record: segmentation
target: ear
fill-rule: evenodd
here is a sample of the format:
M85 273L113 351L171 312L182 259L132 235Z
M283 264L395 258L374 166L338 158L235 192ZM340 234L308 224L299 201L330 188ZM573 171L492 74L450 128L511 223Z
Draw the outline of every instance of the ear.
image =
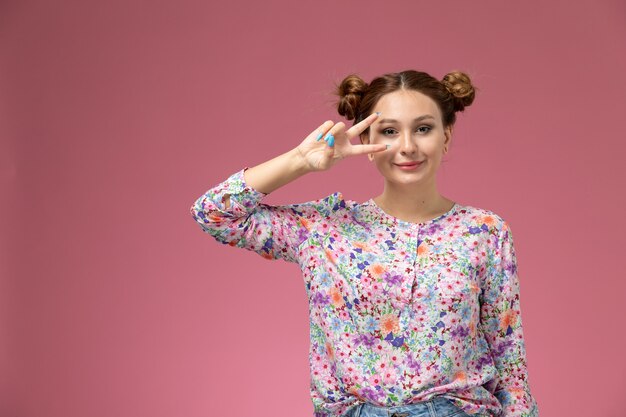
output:
M444 146L449 146L452 139L453 127L454 126L450 125L444 129L444 133L445 137Z

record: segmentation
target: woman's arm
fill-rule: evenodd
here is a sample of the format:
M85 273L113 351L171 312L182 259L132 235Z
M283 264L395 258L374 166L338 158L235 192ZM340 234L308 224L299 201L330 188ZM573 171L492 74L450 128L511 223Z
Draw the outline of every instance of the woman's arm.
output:
M387 146L383 144L354 145L350 143L351 138L358 136L377 119L378 114L372 114L346 131L344 122L334 123L331 119L325 122L307 136L299 146L281 155L261 164L248 169L245 173L245 180L249 186L263 193L268 194L301 176L309 172L327 170L346 157L387 150ZM324 141L320 140L325 135Z
M340 198L340 194L336 193L323 199L297 204L278 206L267 205L261 202L267 194L252 187L247 182L244 174L252 168L244 167L207 191L195 201L190 210L193 217L203 230L221 243L253 251L269 260L282 259L291 262L297 262L299 245L308 237L312 224L329 215L328 205L335 199ZM282 181L278 179L274 184Z
M244 170L244 180L250 187L259 192L266 195L304 175L312 171L296 147L287 152L261 164L255 166ZM229 195L225 195L225 208L229 208Z
M327 121L315 130L296 148L257 166L244 168L210 189L194 202L190 210L192 215L204 230L220 242L254 251L268 259L282 258L297 263L299 246L307 237L314 224L331 216L332 212L344 207L342 193L336 192L324 198L304 203L281 206L272 206L261 203L262 198L278 188L309 172L326 170L345 157L386 150L385 145L352 145L349 140L360 133L376 119L376 115L372 115L346 131L344 123ZM329 139L322 141L323 134Z
M245 173L245 179L248 185L257 190L263 193L268 194L279 188L312 171L300 153L297 147L281 155L263 163L250 168Z
M491 264L483 285L481 301L480 323L485 335L498 370L498 378L493 392L503 406L502 417L538 417L538 406L530 390L520 304L520 285L517 270L517 263L512 234L507 222L502 220L496 236L496 244L491 256Z

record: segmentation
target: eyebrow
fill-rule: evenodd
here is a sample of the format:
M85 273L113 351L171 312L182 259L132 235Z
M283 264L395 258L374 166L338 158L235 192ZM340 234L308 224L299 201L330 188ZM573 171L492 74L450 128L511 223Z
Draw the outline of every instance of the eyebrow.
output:
M432 115L428 114L417 117L412 121L417 122L426 119L435 119ZM388 119L387 118L379 120L379 123L397 123L398 121L394 119Z

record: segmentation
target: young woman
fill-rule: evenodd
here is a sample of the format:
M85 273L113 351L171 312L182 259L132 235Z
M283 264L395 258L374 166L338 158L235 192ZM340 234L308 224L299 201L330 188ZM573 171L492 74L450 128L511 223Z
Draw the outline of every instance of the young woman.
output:
M299 264L302 271L310 306L310 337L311 395L316 417L363 416L538 416L538 406L529 388L515 253L510 225L501 217L492 211L458 203L438 193L435 176L451 143L456 114L474 101L475 88L466 74L456 71L448 74L440 81L423 72L409 70L377 77L368 84L356 75L347 76L337 88L339 114L356 123L348 129L343 122L326 121L295 148L259 165L241 169L206 192L191 206L191 214L204 230L221 243L251 250L268 259L282 259ZM345 158L367 154L385 180L382 193L362 203L344 198L341 191L306 203L276 206L261 203L267 194L307 173L328 170ZM359 136L361 144L352 144L350 140Z

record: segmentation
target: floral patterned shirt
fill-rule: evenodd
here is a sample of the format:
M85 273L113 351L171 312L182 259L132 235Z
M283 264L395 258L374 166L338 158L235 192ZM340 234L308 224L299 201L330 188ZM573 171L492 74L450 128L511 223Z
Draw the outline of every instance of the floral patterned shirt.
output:
M386 213L371 199L362 203L344 199L340 191L311 202L279 206L263 204L261 200L267 195L250 187L244 180L245 167L209 190L192 204L191 213L203 230L221 243L253 251L267 259L282 259L300 265L309 302L310 320L310 391L316 417L339 417L361 402L382 406L395 406L424 401L439 395L449 399L471 416L538 416L538 408L529 386L520 305L520 296L513 237L508 223L491 211L457 203L446 213L423 223L406 222Z

